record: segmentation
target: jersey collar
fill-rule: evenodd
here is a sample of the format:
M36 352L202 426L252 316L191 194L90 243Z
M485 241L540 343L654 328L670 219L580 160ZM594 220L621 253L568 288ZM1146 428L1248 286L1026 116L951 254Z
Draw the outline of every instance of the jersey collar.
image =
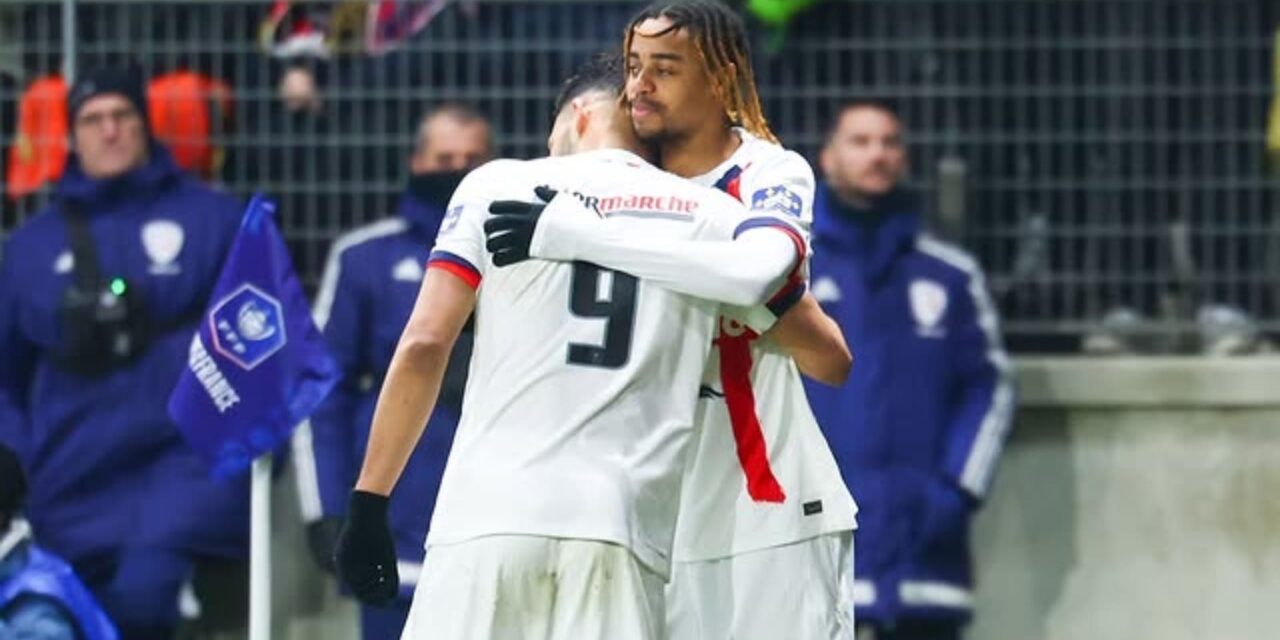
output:
M728 158L711 170L691 179L700 184L704 183L712 183L720 179L735 167L745 169L750 163L750 147L754 147L759 139L741 127L734 126L733 130L740 140L740 144Z
M615 162L648 168L654 168L652 164L637 154L629 150L620 148L604 148L586 152L593 159L608 162Z

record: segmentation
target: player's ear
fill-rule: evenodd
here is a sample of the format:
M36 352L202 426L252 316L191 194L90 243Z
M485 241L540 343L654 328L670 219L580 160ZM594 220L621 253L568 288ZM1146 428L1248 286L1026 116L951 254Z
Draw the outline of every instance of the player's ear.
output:
M731 97L732 89L724 84L719 78L713 77L709 79L712 91L724 112L727 119L732 123L737 124L741 124L740 117L741 114L731 108Z
M571 102L573 109L573 130L578 139L584 134L590 124L591 110L588 103L580 97Z
M729 96L733 88L738 82L737 67L735 63L728 61L725 65L725 73L718 77L713 77L712 81L715 83L715 87L723 102L727 105L729 101ZM725 80L727 78L727 86Z

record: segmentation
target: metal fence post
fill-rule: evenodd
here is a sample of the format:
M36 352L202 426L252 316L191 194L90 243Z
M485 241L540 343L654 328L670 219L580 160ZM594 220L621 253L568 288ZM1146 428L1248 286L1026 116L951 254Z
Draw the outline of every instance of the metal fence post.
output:
M68 86L74 81L76 70L76 10L77 0L62 0L63 40L62 44L63 66L63 74Z

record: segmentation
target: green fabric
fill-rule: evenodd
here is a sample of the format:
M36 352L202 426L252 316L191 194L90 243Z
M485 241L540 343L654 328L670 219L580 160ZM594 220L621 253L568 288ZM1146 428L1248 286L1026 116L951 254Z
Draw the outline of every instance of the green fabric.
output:
M820 0L749 0L747 7L750 12L763 23L775 27L783 27L798 13L819 1Z

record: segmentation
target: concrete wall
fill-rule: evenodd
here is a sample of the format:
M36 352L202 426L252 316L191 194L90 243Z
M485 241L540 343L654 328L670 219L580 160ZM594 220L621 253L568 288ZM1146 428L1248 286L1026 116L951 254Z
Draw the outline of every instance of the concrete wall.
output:
M1112 640L1175 639L1256 640L1280 638L1280 361L1272 359L1213 361L1195 359L1091 360L1021 360L1019 367L1022 408L988 505L978 520L975 542L979 581L977 617L969 640L1064 639Z
M1280 359L1221 360L1187 359L1023 359L1018 362L1021 411L989 501L978 521L974 539L978 570L977 616L968 640L1273 640L1280 637ZM355 610L309 562L290 477L285 477L276 488L276 638L330 640L356 638Z

